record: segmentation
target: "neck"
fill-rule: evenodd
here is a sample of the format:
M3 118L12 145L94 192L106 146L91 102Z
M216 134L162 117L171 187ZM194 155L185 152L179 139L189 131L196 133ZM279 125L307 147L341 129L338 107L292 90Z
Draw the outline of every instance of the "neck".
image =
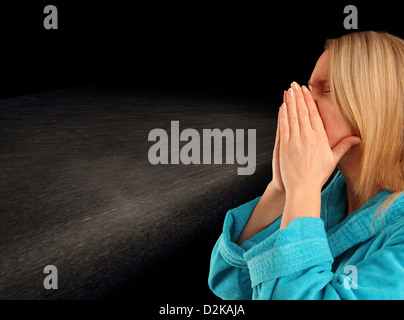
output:
M362 159L362 152L361 145L357 145L352 147L340 160L337 167L346 181L347 188L348 208L347 216L364 204L359 201L359 195L355 192L356 188L355 187L359 180L361 157ZM371 193L370 198L374 196L384 189L379 186L375 186Z
M360 207L359 199L354 190L356 189L354 188L359 178L360 168L361 150L359 145L353 147L342 157L337 166L338 170L340 171L346 182L347 190L348 206L348 210L347 215L351 214L352 212L356 210Z

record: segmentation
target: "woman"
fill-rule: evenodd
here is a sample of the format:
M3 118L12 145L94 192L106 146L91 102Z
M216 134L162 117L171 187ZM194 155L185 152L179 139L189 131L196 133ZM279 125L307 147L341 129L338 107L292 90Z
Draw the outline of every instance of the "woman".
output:
M327 41L325 51L319 59L309 82L309 89L294 82L284 96L284 102L279 110L277 132L273 156L273 178L262 196L227 213L222 233L212 253L209 285L212 291L223 299L404 299L404 178L403 172L404 40L385 33L360 32ZM337 173L327 187L321 191L336 167Z

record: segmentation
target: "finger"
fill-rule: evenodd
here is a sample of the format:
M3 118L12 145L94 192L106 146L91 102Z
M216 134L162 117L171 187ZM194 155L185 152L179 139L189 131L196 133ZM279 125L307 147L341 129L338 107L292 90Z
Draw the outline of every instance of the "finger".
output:
M280 146L285 144L288 143L290 135L289 129L288 114L287 107L286 103L283 103L279 110L279 144Z
M350 136L343 138L332 150L334 155L335 163L338 163L339 161L344 155L346 153L354 146L359 144L362 142L360 138L355 136Z
M321 131L325 131L323 122L321 118L316 104L314 100L310 91L304 86L302 88L302 92L309 112L309 116L311 124L313 130L317 132Z
M299 123L300 133L301 135L305 134L309 134L314 131L313 130L310 121L308 109L301 89L299 85L295 82L292 82L292 87L294 90L296 98L296 107Z
M279 110L277 122L277 128L275 141L274 150L274 157L275 155L278 151L279 147L280 135L280 117L279 112L280 114L281 110Z
M277 134L275 145L277 141L278 143L278 151L279 153L280 136L280 125L281 127L280 121L281 115L279 114L278 117ZM283 98L283 103L280 108L279 112L280 113L281 112L281 108L284 107L284 109L286 109L287 93L286 89L285 91L284 89Z
M278 117L277 124L278 122L277 128L275 141L272 158L272 176L274 179L274 175L277 174L278 170L277 168L279 165L279 157L280 139L280 135L279 114Z
M278 152L279 154L280 137L280 125L281 127L280 121L281 115L279 115L278 118L278 126L277 130L278 138ZM285 113L286 111L286 102L287 96L286 98L287 92L288 91L284 90L283 99L283 103L280 108L280 112L281 112L281 108L285 109L284 110Z
M294 91L291 87L286 95L287 97L286 101L287 107L287 118L289 126L290 138L291 139L295 138L293 137L298 137L300 134L299 124L298 119L296 107L296 99Z

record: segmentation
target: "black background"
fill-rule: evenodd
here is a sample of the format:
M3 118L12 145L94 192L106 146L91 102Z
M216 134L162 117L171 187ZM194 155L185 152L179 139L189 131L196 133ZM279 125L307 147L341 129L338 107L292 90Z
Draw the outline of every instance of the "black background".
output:
M318 58L321 54L326 40L355 30L345 30L343 26L344 15L343 10L346 5L353 4L357 6L359 14L359 31L369 30L386 31L404 37L400 10L393 3L351 2L225 2L194 1L185 3L179 2L135 2L113 1L109 2L57 1L31 1L26 3L0 4L1 58L1 79L0 98L7 98L57 88L82 84L106 85L112 87L148 88L152 90L216 94L254 99L272 98L288 88L291 82L295 80L302 84L307 82ZM183 291L179 302L172 288L176 281L159 272L163 269L163 263L143 276L154 276L164 282L157 295L157 302L153 302L153 288L145 293L145 305L156 309L160 302L173 302L180 306L186 295ZM45 30L43 26L43 9L48 3L58 7L59 30ZM128 286L127 291L113 292L109 298L122 298L134 287ZM208 292L200 292L201 299L213 299ZM177 258L187 253L187 246L177 253ZM206 283L206 279L198 279L196 286ZM206 248L201 244L200 249Z
M29 1L0 6L2 42L2 84L0 96L5 97L70 85L98 82L117 85L127 84L160 89L227 93L255 96L268 96L287 87L294 80L305 83L308 79L327 38L336 37L348 32L343 26L344 15L343 10L347 4L356 4L359 14L359 31L368 30L388 31L399 36L403 34L400 13L396 6L387 2L374 4L367 2L255 2L215 2L195 1L191 3L145 1L132 3L121 1L106 2L74 1ZM43 26L43 9L48 3L58 7L59 30L45 30Z

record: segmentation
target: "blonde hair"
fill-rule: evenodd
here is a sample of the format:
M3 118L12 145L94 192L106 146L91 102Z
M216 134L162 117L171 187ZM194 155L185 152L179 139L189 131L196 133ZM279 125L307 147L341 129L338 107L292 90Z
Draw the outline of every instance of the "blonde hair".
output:
M387 33L369 31L351 33L336 39L327 40L326 47L329 53L330 85L331 94L335 102L341 109L342 113L350 125L355 135L361 137L363 154L359 178L354 190L360 205L363 204L375 195L375 190L389 189L392 193L379 208L376 215L386 211L391 204L404 190L403 150L404 106L404 40Z

